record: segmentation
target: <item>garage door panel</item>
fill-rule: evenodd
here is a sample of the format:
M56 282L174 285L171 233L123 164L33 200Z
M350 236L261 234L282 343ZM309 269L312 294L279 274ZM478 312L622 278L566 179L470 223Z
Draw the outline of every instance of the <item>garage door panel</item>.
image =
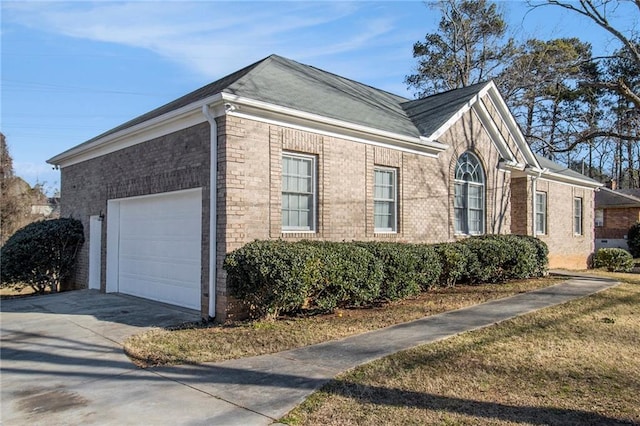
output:
M122 200L120 206L118 264L118 291L124 293L200 310L201 280L202 200L200 191L185 191L138 199Z
M192 254L200 249L200 242L195 243L182 241L175 241L167 239L157 239L153 240L125 240L121 242L121 254L127 257L154 258L164 258L168 260L178 260L187 262L192 260Z
M154 300L174 305L186 307L193 309L200 309L199 303L196 305L193 300L200 300L200 289L195 289L188 287L178 287L172 284L168 284L160 280L154 280L137 277L131 277L127 280L135 284L126 290L120 292L135 296Z

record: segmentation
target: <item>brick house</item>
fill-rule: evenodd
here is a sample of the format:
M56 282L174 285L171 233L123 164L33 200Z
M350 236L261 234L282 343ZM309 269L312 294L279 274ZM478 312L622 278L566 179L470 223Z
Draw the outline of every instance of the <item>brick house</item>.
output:
M256 239L380 240L435 243L486 233L536 234L550 246L551 266L584 267L593 247L593 193L599 183L533 154L492 81L416 100L407 99L294 61L273 55L98 136L48 160L62 169L62 215L82 219L89 234L76 271L77 286L135 295L200 310L203 317L228 318L231 305L222 264L226 253Z
M622 248L628 251L627 238L627 233L631 226L640 221L640 198L630 189L627 194L621 190L614 190L607 188L600 188L595 195L595 248ZM640 190L637 190L639 196Z

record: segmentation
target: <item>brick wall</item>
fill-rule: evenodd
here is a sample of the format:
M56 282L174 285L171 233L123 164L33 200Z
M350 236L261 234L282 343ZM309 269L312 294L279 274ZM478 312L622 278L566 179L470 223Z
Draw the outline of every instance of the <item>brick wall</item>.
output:
M207 122L90 160L61 168L61 216L77 218L82 221L85 233L85 242L80 251L74 279L74 288L86 288L88 284L89 216L104 214L106 219L102 222L102 260L101 289L104 290L106 285L106 247L107 201L111 199L123 198L202 187L203 218L202 259L202 278L203 294L208 294L209 219L209 169L210 159L209 150L210 128ZM202 305L206 307L209 300L203 297Z
M537 236L549 246L549 253L550 268L586 269L589 256L594 251L594 194L593 190L541 179L537 180L536 186L538 191L547 193L547 234ZM573 219L574 213L574 197L582 198L583 207L582 228L582 235L575 235Z
M604 219L604 227L595 227L595 239L621 239L625 238L631 226L640 221L640 210L639 206L634 208L607 208L603 209Z
M452 146L437 159L401 151L255 121L233 116L219 117L218 192L217 319L222 320L238 314L238 304L228 294L225 272L222 267L225 254L256 239L280 238L285 240L314 239L337 241L384 239L394 241L431 243L455 240L453 225L453 173L458 156L470 149L481 159L486 176L486 231L492 233L509 233L511 223L509 174L498 170L498 153L475 116L470 111L439 140ZM316 232L311 233L282 232L281 199L282 152L293 152L312 155L316 158L317 210ZM373 221L373 176L375 165L397 169L398 189L398 231L394 233L375 233Z

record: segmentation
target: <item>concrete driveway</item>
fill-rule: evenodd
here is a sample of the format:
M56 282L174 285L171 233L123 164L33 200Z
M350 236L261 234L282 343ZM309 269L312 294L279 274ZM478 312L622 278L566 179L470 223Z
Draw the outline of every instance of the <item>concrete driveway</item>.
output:
M343 371L400 351L494 324L524 314L589 295L617 285L615 281L601 278L576 276L560 284L440 314L342 339L268 355L197 365L168 366L144 370L136 368L122 352L121 343L126 336L154 326L172 325L197 318L197 313L126 296L101 294L88 290L2 302L1 317L1 424L84 425L95 424L140 425L268 425L280 418L329 380ZM593 424L610 424L613 420L588 413ZM526 420L535 423L539 414L527 410ZM521 414L510 419L518 422L522 420Z
M200 319L197 312L122 295L100 293L93 290L82 290L51 295L1 301L0 315L1 359L0 423L4 425L67 425L210 424L270 424L272 420L224 401L195 388L160 375L155 371L136 368L122 351L122 342L126 337L153 327L162 327Z

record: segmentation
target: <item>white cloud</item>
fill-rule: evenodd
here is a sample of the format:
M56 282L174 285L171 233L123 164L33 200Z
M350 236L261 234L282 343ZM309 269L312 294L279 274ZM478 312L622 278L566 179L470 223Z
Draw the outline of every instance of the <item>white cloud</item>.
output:
M333 55L355 51L389 33L395 28L391 19L358 19L360 13L366 10L366 4L335 2L296 3L257 2L159 2L37 3L24 2L20 3L7 3L3 6L5 19L41 30L89 40L113 43L149 50L212 79L275 52L304 60L320 56ZM349 23L342 22L345 18L350 18Z

